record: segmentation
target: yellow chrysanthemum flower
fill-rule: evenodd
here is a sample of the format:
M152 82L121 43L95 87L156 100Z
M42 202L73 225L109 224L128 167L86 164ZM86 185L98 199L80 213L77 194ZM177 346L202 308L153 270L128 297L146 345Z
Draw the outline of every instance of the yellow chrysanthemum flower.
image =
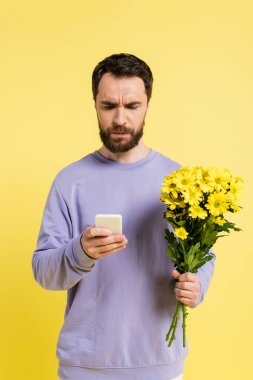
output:
M167 194L162 194L160 198L160 200L166 204L171 210L176 208L176 206L174 202Z
M199 205L199 202L203 200L203 194L201 190L197 187L194 187L194 189L190 188L191 189L187 189L182 192L184 199L184 201L192 206L195 205Z
M206 210L205 210L199 206L191 206L189 209L189 215L193 218L197 218L197 217L201 219L205 219L206 218L208 214L207 214Z
M166 204L169 208L170 210L174 210L177 206L180 208L185 208L186 206L185 202L180 198L179 199L175 199L170 195L172 194L168 194L162 193L164 194L161 194L160 200Z
M190 188L194 188L195 182L195 180L192 174L192 171L187 168L186 170L179 170L177 174L174 178L173 181L176 185L176 186L179 191L183 191L188 189Z
M177 188L176 190L176 185L173 181L173 178L174 177L166 175L168 176L165 176L165 179L162 185L161 191L164 193L171 194L176 198L178 197Z
M225 220L220 217L213 217L212 215L211 219L214 223L219 225L221 226L225 224L226 222Z
M218 216L224 214L227 210L229 206L228 204L226 195L222 192L214 192L208 196L208 203L204 206L208 209L209 209L210 214L214 216Z
M195 166L192 171L194 176L196 180L198 180L202 178L203 178L203 169L204 171L203 167L199 166Z
M166 217L168 218L175 217L175 213L174 213L171 211L167 211L165 214Z
M205 178L205 182L206 181L208 186L214 191L218 191L225 190L229 188L229 183L231 179L231 173L227 170L229 169L217 168L211 168L206 172L208 172Z
M179 238L182 240L186 239L188 234L188 232L182 227L178 228L177 227L174 231L174 234Z
M230 206L230 208L234 211L232 212L236 212L240 211L240 207L236 204L235 203L231 203Z
M186 203L183 201L178 201L177 203L176 201L176 206L177 206L182 209L184 209L186 207Z
M200 190L204 193L210 192L212 191L212 187L209 186L206 182L206 178L208 173L204 169L200 167L196 167L196 186L198 186Z
M236 202L239 200L243 190L243 181L241 178L237 177L232 177L229 188L228 193L231 198L234 201L232 202Z

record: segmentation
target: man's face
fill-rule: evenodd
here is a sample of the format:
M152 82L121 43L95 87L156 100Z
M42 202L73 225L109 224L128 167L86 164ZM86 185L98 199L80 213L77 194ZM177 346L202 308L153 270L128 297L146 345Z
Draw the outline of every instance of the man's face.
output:
M147 101L147 97L143 80L137 76L133 77L121 77L117 78L110 73L107 73L102 76L98 86L98 93L96 99L95 104L100 132L100 138L107 149L114 153L123 152L127 152L138 144L143 134L143 129L145 122L145 116L148 108Z

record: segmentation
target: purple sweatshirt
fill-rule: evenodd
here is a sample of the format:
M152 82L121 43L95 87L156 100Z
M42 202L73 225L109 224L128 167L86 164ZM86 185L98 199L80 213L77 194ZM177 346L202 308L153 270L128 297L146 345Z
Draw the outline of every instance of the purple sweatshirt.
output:
M58 375L64 380L102 380L106 379L157 380L168 380L182 373L188 352L188 340L185 349L182 343L182 319L179 320L176 338L171 347L167 347L166 337L176 306L174 291L175 281L170 274L174 267L166 255L167 244L164 231L168 225L162 216L167 207L160 200L160 191L165 174L169 174L180 167L178 163L152 149L145 158L133 163L120 163L106 158L96 151L65 167L57 174L51 186L45 206L36 247L32 259L32 267L35 279L43 288L50 290L67 290L67 301L63 323L57 344L56 355L59 361ZM127 247L121 251L98 260L88 257L82 248L80 241L81 235L85 228L95 223L95 214L122 214L123 233L128 239ZM201 286L201 292L194 308L203 300L209 286L214 269L215 253L213 259L198 270Z

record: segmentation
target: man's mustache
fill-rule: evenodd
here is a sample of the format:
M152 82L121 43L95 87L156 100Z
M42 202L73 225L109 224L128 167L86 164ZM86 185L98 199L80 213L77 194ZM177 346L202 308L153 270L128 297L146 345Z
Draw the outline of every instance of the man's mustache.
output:
M128 133L133 134L133 131L130 129L124 126L118 126L110 128L107 132L109 133L107 134L110 134L114 132L117 133L117 132Z

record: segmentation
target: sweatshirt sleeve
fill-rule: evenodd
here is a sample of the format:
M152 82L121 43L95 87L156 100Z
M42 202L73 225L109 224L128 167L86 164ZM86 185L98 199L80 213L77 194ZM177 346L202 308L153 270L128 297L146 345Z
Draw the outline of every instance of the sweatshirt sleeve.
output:
M66 203L57 184L55 179L52 184L46 201L43 216L37 241L37 245L32 257L32 268L35 280L44 288L50 290L66 290L72 287L88 274L93 269L96 260L86 255L81 245L81 234L72 238L72 226L70 214Z
M199 276L200 284L200 291L199 296L196 302L193 306L189 307L194 308L197 306L203 301L208 289L214 272L215 266L216 255L215 254L211 249L209 252L213 257L213 258L198 269L197 275Z

